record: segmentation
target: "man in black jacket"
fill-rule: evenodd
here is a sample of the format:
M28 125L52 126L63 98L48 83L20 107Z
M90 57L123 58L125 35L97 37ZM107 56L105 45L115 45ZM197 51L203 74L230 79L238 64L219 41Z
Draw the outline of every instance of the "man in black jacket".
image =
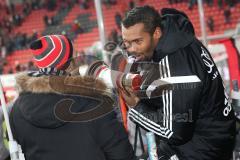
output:
M156 72L150 74L158 75L159 80L171 80L175 83L183 84L183 87L176 87L172 90L163 90L160 96L151 98L139 98L134 91L129 89L125 90L121 90L125 100L130 107L129 114L130 119L148 131L155 133L160 142L158 150L160 159L168 159L176 154L180 160L214 160L218 159L225 160L230 159L234 143L235 133L235 127L234 114L231 106L228 101L228 97L225 91L222 79L209 52L195 36L193 26L185 14L174 9L164 9L161 11L162 17L153 7L147 6L137 7L128 12L122 23L122 35L123 41L122 46L127 52L129 57L135 57L135 62L149 62L159 64ZM149 83L150 86L154 83Z
M14 137L21 146L27 160L112 160L135 160L132 148L128 140L128 137L121 123L117 120L116 115L113 110L113 101L106 91L106 85L101 81L88 77L83 77L79 75L73 75L69 76L68 70L70 65L69 60L72 56L72 44L65 36L57 35L48 35L41 38L31 44L31 48L34 55L34 61L39 70L18 75L16 80L19 91L19 97L15 102L11 113L10 120Z

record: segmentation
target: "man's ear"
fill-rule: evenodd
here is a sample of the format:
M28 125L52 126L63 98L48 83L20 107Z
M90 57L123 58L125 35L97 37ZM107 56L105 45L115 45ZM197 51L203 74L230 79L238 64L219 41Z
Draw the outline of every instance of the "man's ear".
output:
M161 37L162 33L160 27L156 27L156 28L153 35L154 39L159 39Z

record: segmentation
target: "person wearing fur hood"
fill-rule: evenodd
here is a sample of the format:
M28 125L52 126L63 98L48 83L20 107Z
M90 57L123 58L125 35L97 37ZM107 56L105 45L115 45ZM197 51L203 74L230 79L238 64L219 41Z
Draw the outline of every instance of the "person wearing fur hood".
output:
M89 77L77 75L70 75L68 69L71 65L69 60L72 56L72 46L71 42L67 37L60 35L49 35L40 38L32 43L30 47L34 55L33 61L39 69L38 71L23 73L16 76L16 80L19 96L13 106L10 116L10 122L14 137L21 146L26 160L81 160L135 160L132 148L128 140L128 136L124 129L123 124L116 119L116 114L113 110L114 102L107 91L107 87L102 81Z

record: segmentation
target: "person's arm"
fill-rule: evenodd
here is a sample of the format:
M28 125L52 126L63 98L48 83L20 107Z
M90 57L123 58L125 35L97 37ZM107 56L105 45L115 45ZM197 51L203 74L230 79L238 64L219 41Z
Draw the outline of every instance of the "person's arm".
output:
M199 57L201 53L196 53L192 50L187 51L183 50L175 54L168 57L162 58L162 63L165 68L160 71L162 76L161 75L160 79L177 76L185 76L186 81L191 81L191 77L194 76L198 77L202 81L197 83L182 83L182 85L178 86L173 90L167 90L163 91L162 96L160 96L154 100L147 100L147 99L139 101L134 104L134 96L125 95L126 100L130 99L131 101L127 102L127 104L131 103L134 107L130 109L129 113L129 117L135 122L141 125L145 129L154 133L164 140L171 144L178 145L184 144L192 138L196 121L198 116L198 111L200 107L201 96L202 89L206 82L205 80L207 72L202 60ZM194 56L197 54L199 56Z

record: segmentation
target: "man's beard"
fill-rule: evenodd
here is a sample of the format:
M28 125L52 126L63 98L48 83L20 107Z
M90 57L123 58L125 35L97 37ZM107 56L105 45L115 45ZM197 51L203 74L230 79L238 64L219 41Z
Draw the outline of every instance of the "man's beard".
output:
M153 54L154 50L154 41L152 36L151 38L150 47L148 49L145 53L146 54L141 54L144 55L144 58L139 61L151 61L152 59Z

